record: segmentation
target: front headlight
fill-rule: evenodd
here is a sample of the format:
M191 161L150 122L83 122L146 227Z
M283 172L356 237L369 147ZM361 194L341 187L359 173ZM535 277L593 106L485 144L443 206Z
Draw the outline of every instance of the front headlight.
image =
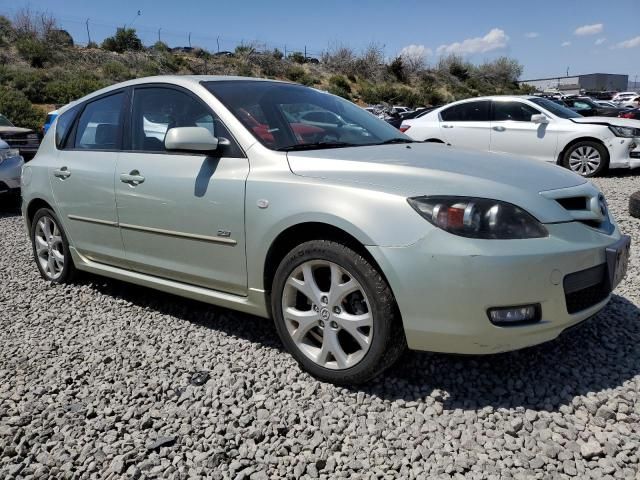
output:
M434 225L450 233L465 237L483 239L515 239L540 238L548 236L548 232L540 222L527 212L512 204L501 201L481 198L450 196L422 196L407 199L408 203L423 217Z
M612 126L612 125L608 128L618 137L631 138L636 137L640 137L640 129L630 127Z
M19 156L19 150L17 149L3 149L1 150L0 151L0 163L1 163L5 160L10 158Z

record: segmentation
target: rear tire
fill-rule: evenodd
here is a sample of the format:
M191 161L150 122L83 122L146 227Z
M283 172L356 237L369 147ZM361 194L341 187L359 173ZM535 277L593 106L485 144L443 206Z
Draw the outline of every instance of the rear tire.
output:
M640 191L634 192L636 193L631 194L629 202L629 211L631 216L638 218L640 218Z
M58 284L70 283L75 277L77 272L70 253L67 237L56 214L49 208L41 208L35 214L31 223L30 235L34 259L41 275L47 281Z
M276 271L271 298L273 316L278 333L285 347L304 369L319 379L337 384L356 384L365 382L377 376L393 364L406 349L406 341L395 299L386 281L367 259L348 247L334 241L316 240L301 244L286 255Z
M596 142L590 141L581 141L570 146L565 152L563 156L563 166L568 169L586 178L598 176L604 173L608 167L609 161L609 153L605 146Z

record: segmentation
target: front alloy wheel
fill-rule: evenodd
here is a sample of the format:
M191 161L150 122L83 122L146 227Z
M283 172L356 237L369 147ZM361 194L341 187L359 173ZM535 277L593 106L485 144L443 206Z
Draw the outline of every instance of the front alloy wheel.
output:
M608 153L604 147L594 142L587 141L580 142L570 147L565 154L564 165L571 170L584 177L593 177L600 174L606 169L608 162Z
M292 250L281 262L276 272L271 296L273 317L280 337L285 346L303 368L320 379L340 384L353 384L365 382L379 374L395 362L407 346L395 299L387 282L369 260L345 245L328 240L314 240L302 244Z
M296 268L289 277L282 298L282 310L287 330L299 350L311 360L322 367L336 370L348 368L356 364L362 359L369 349L373 333L373 321L368 301L362 286L348 271L334 263L324 260L312 260L304 263Z

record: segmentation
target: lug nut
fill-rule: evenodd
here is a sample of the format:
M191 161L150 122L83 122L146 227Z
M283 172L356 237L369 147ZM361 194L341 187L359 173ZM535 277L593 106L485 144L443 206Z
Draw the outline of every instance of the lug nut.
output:
M333 308L333 312L336 314L340 314L341 312L341 311L340 307L337 306Z
M320 320L319 322L319 326L322 328L324 328L325 324L324 321Z
M319 307L317 305L313 305L313 309L316 313L317 312L319 311Z
M330 324L333 329L337 329L338 327L338 326L337 322L333 321Z
M327 304L328 302L328 300L327 296L322 296L321 301L323 304Z

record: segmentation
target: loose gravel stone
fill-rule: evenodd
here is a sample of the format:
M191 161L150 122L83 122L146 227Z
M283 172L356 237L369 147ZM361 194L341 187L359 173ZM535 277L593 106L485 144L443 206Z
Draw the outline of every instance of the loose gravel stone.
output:
M0 210L0 478L204 478L225 479L303 478L556 479L561 478L638 479L640 438L640 220L628 216L628 194L640 189L640 176L615 173L593 181L603 190L622 231L632 236L632 256L627 278L619 285L608 307L579 328L547 344L512 353L480 357L411 352L383 376L362 387L347 388L321 383L304 373L283 350L272 325L268 321L100 277L84 275L71 286L52 286L39 278L17 209Z

